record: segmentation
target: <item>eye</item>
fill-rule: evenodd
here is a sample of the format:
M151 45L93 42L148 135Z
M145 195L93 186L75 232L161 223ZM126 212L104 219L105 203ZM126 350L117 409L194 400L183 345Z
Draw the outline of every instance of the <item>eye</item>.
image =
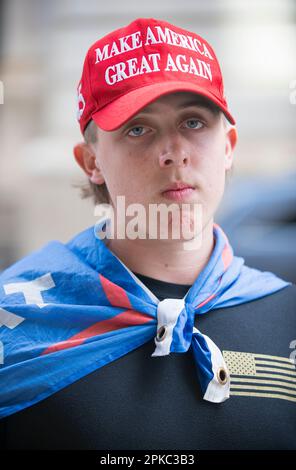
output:
M133 127L128 133L128 135L130 135L134 137L137 136L141 136L145 134L142 134L142 132L144 129L144 127L140 126L135 126L137 127ZM134 135L131 134L129 133L134 132Z
M198 119L188 119L184 122L189 123L189 128L192 129L198 129L202 127L203 127L203 123Z

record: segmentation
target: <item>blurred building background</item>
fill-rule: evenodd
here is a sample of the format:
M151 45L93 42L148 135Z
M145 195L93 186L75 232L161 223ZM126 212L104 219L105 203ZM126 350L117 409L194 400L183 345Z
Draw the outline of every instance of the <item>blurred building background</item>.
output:
M167 0L142 3L132 0L104 2L100 0L53 0L49 2L37 0L0 0L0 79L3 84L4 100L0 107L0 270L53 239L65 242L79 231L95 223L92 200L80 200L79 191L71 185L85 182L85 178L75 162L72 151L73 145L81 139L76 119L76 86L80 78L84 57L88 47L100 37L140 17L152 17L165 20L204 36L213 46L222 67L229 106L237 120L239 140L235 153L235 166L219 219L227 231L235 210L241 213L236 204L252 191L254 212L258 186L264 187L265 183L276 199L285 186L286 175L290 178L296 171L296 152L295 131L296 105L291 97L296 86L296 1L289 0ZM252 222L253 246L260 234L261 217ZM289 193L289 224L296 224L296 210ZM278 250L278 242L276 238L270 255ZM295 228L289 238L292 248L295 232ZM287 201L281 199L280 207L285 207ZM241 181L252 182L243 187ZM267 206L269 200L268 191L265 199ZM240 232L232 236L241 239ZM292 181L291 194L296 186ZM277 185L277 178L281 178L281 185ZM289 255L289 245L285 244L286 250Z

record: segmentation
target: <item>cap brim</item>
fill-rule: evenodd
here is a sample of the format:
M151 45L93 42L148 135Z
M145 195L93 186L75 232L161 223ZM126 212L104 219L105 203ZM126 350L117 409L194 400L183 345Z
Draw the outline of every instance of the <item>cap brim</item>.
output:
M116 130L124 124L136 114L144 107L163 95L174 92L180 91L196 93L208 99L220 108L231 124L235 125L235 121L225 105L216 97L207 91L195 85L185 82L175 82L155 83L151 85L147 85L133 90L120 97L107 105L92 115L92 118L100 128L106 131Z

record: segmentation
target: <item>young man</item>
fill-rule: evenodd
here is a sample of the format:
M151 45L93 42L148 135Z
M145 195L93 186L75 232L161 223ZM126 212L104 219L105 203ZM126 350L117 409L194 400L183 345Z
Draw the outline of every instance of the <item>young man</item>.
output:
M295 333L296 287L272 274L247 267L242 258L234 256L226 235L213 220L223 194L226 174L231 168L237 133L225 99L221 71L212 47L197 34L153 18L140 18L97 41L88 51L78 89L78 120L86 141L75 146L74 157L88 177L96 202L109 203L112 213L65 244L54 241L7 269L0 277L1 294L0 333L2 359L0 400L3 440L5 448L70 449L295 449L296 381L295 366L290 356ZM158 226L153 238L150 209L160 205L162 211L172 203L184 231L179 238L174 236L175 220L172 214ZM136 225L121 237L122 229L132 228L134 204L141 210ZM163 227L170 229L166 238L161 237ZM126 210L123 219L121 200L123 196ZM134 236L138 229L142 237Z

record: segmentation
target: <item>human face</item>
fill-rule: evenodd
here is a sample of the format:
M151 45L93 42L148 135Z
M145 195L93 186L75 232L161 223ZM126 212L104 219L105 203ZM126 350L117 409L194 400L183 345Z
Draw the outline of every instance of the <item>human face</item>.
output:
M178 92L163 96L145 107L139 113L118 129L114 131L104 131L98 128L98 140L95 146L96 164L107 186L113 204L116 210L116 201L118 196L125 196L125 207L136 202L144 206L147 214L149 204L198 203L202 206L203 226L213 217L223 195L225 182L225 172L232 166L232 153L236 140L236 133L233 128L227 131L220 112L208 106L208 101L195 94L187 92ZM164 192L173 182L186 182L193 187L192 191L175 200L170 199Z

